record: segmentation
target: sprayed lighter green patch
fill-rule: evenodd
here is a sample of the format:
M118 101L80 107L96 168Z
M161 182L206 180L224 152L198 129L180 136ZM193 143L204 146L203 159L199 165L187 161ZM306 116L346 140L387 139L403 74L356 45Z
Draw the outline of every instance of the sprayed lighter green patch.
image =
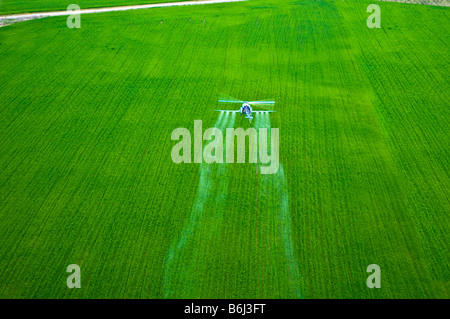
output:
M274 194L272 198L274 202L276 211L272 211L273 217L279 225L278 231L281 238L286 260L286 265L288 269L289 287L291 290L289 294L290 297L299 298L301 297L300 278L300 271L297 261L297 254L293 245L292 226L290 214L289 197L288 187L282 163L280 163L278 172L273 175L261 176L261 182L258 186L263 194L265 193ZM269 114L264 113L256 115L255 129L265 128L271 130L270 118ZM272 152L271 143L268 144L269 153ZM277 204L279 209L276 209Z
M164 278L164 298L188 298L193 295L197 296L202 293L200 284L210 270L206 266L205 259L211 258L206 248L214 247L213 242L219 241L218 231L223 222L223 213L226 208L225 201L227 196L228 182L227 164L212 165L202 162L199 166L199 179L197 192L189 218L179 239L174 240L166 256ZM224 133L227 127L233 127L236 115L221 112L214 126Z

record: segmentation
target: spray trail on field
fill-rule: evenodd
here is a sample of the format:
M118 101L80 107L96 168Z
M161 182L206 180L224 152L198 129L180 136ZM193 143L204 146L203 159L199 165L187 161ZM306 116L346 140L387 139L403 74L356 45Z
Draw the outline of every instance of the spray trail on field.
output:
M211 241L217 240L214 235L222 223L223 214L222 205L226 199L229 181L227 175L227 164L208 164L203 161L199 167L199 181L196 195L189 218L185 226L179 239L172 243L165 259L164 289L163 294L164 298L190 298L197 295L196 289L201 289L201 281L204 280L204 273L208 270L206 264L198 261L203 260L208 252L208 247ZM226 127L234 127L235 113L221 112L214 126L224 133Z
M280 162L278 172L272 175L261 176L261 181L259 186L262 192L277 194L273 198L277 201L274 208L277 212L277 218L278 220L281 240L286 261L287 270L291 289L294 298L300 298L300 278L298 265L292 238L292 231L289 204L289 193L284 171L283 166ZM255 129L259 131L260 128L267 128L270 133L271 126L269 114L265 113L261 113L256 115L255 124ZM268 148L271 153L271 147L269 142Z

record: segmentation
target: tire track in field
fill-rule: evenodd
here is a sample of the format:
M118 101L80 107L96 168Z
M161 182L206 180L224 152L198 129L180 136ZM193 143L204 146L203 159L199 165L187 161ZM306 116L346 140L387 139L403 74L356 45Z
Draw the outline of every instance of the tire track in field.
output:
M272 200L277 201L277 206L276 216L279 228L279 235L281 239L283 250L286 260L287 270L289 281L289 287L292 294L291 297L297 298L301 298L300 287L300 278L299 269L293 243L291 221L289 205L289 193L287 183L284 172L283 166L280 162L278 172L266 178L260 178L260 184L257 186L263 191L268 190L274 195ZM271 126L269 114L262 113L255 116L255 128L258 132L260 128L267 128L270 132ZM268 149L271 153L271 145L269 144Z
M164 262L165 268L164 275L163 298L170 298L191 297L196 295L193 291L201 283L200 277L204 276L203 272L198 269L199 265L198 260L200 252L203 248L208 253L209 245L204 246L202 240L207 240L210 245L217 228L221 224L222 212L218 209L213 211L211 216L206 209L207 206L219 207L226 200L229 181L227 177L227 164L220 164L216 168L214 164L209 164L202 162L199 169L200 173L199 182L196 197L188 220L178 240L172 242ZM226 127L233 127L236 115L233 113L220 113L220 114L214 126L224 132ZM195 251L189 249L189 242L194 241L194 245ZM208 224L208 218L211 218L212 224ZM206 233L202 232L206 229Z

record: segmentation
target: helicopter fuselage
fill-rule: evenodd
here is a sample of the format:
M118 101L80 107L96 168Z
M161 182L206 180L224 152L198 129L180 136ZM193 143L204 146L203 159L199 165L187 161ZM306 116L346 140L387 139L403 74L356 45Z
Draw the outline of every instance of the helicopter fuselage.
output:
M247 118L251 121L252 118L253 120L252 111L252 107L247 103L243 103L241 107L239 112L246 115L246 119Z

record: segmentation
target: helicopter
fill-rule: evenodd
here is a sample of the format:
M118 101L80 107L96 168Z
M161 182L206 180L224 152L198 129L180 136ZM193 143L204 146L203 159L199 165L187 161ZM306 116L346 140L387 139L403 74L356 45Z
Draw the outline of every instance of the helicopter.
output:
M249 119L250 124L253 118L253 113L268 113L277 112L273 110L263 110L265 111L258 110L254 111L252 108L252 105L271 105L275 104L275 101L251 101L229 100L220 100L217 102L222 103L232 103L241 104L241 106L239 110L228 110L216 109L215 111L223 112L227 112L240 113L241 115L245 115L245 118Z

